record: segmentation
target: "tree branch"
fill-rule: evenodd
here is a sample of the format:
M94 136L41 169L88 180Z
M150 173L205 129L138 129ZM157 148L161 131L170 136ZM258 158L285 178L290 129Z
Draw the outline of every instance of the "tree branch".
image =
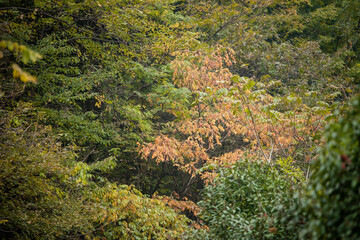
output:
M244 102L246 105L249 111L250 116L252 124L252 129L256 138L258 144L260 148L261 152L265 159L266 160L267 160L269 164L271 161L271 159L268 159L268 158L265 153L262 145L258 136L258 132L256 128L256 124L251 110L249 104L248 104L246 96L243 96ZM239 93L241 93L241 90L238 86Z
M2 7L4 8L0 8L0 10L10 10L10 9L14 10L18 10L33 11L33 12L37 11L42 14L46 16L54 19L67 25L72 28L74 28L81 32L87 33L88 34L97 36L101 36L102 35L92 32L91 30L85 29L78 27L74 24L69 23L69 22L62 19L58 17L52 15L48 13L43 10L37 8L35 9L26 8L22 7ZM76 39L91 39L101 41L109 42L125 43L127 43L123 41L118 39L117 40L94 37L88 36L90 37L76 37L68 39L66 40L69 41Z
M82 32L85 32L91 34L98 35L88 30L80 28L64 20L50 14L42 10L37 8L35 9L26 8L22 7L2 7L4 8L0 8L0 10L10 10L8 9L17 10L34 11L38 11L42 13L42 14L46 16L54 19L60 22L64 23L69 26L78 30Z

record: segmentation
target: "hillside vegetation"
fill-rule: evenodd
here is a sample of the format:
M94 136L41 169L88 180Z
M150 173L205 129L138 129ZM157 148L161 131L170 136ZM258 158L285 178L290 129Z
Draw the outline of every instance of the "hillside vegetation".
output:
M360 198L359 128L360 48L360 2L356 0L198 0L0 0L0 206L0 239L355 239L359 238Z

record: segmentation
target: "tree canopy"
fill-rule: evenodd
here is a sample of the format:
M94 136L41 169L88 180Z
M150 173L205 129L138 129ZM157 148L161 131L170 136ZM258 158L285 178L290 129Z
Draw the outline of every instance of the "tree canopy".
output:
M1 133L0 152L0 237L8 239L245 239L357 238L355 229L359 227L357 201L359 182L359 167L357 151L357 97L351 105L350 100L359 93L360 73L360 3L356 0L337 1L301 0L202 0L198 1L182 0L55 0L0 0L0 129Z

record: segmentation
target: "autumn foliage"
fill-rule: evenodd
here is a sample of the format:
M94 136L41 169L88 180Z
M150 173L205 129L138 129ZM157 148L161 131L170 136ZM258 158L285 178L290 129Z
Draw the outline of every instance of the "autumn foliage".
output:
M185 117L178 117L176 121L166 124L166 134L160 133L153 142L142 145L139 150L142 157L149 160L154 159L157 163L164 162L171 162L181 170L188 173L192 176L190 181L198 175L207 182L211 181L214 177L214 170L221 166L229 166L245 156L252 157L258 161L272 162L274 158L283 157L283 158L294 157L296 152L302 151L304 155L297 161L302 162L308 162L313 156L312 148L318 141L316 137L323 124L323 118L329 113L325 111L318 111L305 105L294 93L283 97L276 97L271 95L268 90L275 84L280 84L273 81L256 83L251 79L234 75L228 70L234 61L233 50L218 45L208 52L203 50L182 52L172 63L174 84L179 88L186 88L191 91L190 104L186 110ZM223 142L231 138L239 140L237 147L229 150L222 148ZM172 108L167 111L172 112Z
M355 161L351 152L340 152L336 156L331 155L337 148L329 150L330 161L317 150L328 143L322 133L326 124L337 121L349 106L349 100L360 91L360 2L356 0L250 0L243 1L217 0L98 0L94 1L76 0L1 0L0 8L0 157L0 239L179 239L195 230L194 239L212 239L222 235L224 239L283 239L292 239L307 222L299 204L314 204L315 199L307 202L298 196L306 193L304 186L314 179L331 179L330 188L340 186L333 174L339 169L341 177L350 170L356 175ZM321 207L306 209L314 218L305 235L312 236L313 228L320 229L320 236L325 236L330 228L319 228L318 224L324 225L319 215L326 205L331 210L333 205L321 200ZM308 194L320 197L329 190L315 184ZM356 186L357 182L348 174L347 181ZM347 130L332 138L341 139ZM332 162L339 167L330 170ZM320 158L322 163L314 164ZM347 222L340 229L349 226Z

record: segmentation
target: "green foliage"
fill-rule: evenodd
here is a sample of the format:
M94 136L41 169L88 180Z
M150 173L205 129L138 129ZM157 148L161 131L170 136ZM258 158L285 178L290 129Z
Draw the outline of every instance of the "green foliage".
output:
M32 106L25 103L20 103L14 111L2 113L1 141L0 200L1 207L0 214L0 234L1 238L14 239L56 239L63 234L90 229L92 223L88 216L94 214L90 204L82 193L82 186L76 183L77 174L69 164L73 162L76 156L73 150L69 148L63 148L59 142L52 136L50 127L44 127L35 122L29 122L28 117L35 115Z
M337 0L325 1L312 0L309 5L304 5L301 10L304 12L304 15L307 19L306 27L303 32L315 40L319 40L322 47L326 52L334 52L341 49L347 52L359 52L359 35L358 31L360 15L359 13L360 5L358 1L354 0L347 0L341 1ZM359 61L354 58L353 60Z
M190 116L187 109L190 104L190 90L186 88L176 88L173 84L165 83L164 84L155 89L153 93L149 94L149 99L156 107L153 109L160 114L153 114L159 118L160 118L161 114L166 112L174 116L178 119L182 119ZM167 122L167 119L159 119L163 122Z
M196 238L199 239L289 239L295 233L286 231L286 225L281 225L277 220L276 215L278 210L277 207L281 203L284 209L290 206L294 200L292 198L296 190L300 189L302 185L295 179L302 171L292 168L288 161L283 161L279 164L274 165L246 160L240 160L233 166L220 170L218 178L215 179L214 185L210 185L205 188L202 201L198 205L203 208L200 216L209 229L207 232L202 230L198 231L194 231L190 239Z
M301 236L307 239L356 239L360 238L359 230L360 208L360 151L360 98L357 97L353 100L351 108L344 117L337 122L330 125L325 133L326 145L322 148L320 157L317 162L308 186L304 195L304 206L303 210L307 216L306 227L302 232Z
M184 216L177 213L172 209L167 206L161 200L148 198L144 196L132 186L123 185L118 187L116 184L109 184L94 194L94 200L103 207L97 219L99 226L93 234L98 237L105 237L108 239L180 239L180 234L188 229L187 223L189 220Z
M312 105L319 100L330 102L341 101L351 99L347 96L359 91L358 85L359 79L357 68L360 36L358 29L359 13L359 4L357 0L341 1L304 1L271 1L265 2L251 1L247 3L240 3L232 1L204 1L200 4L189 4L189 11L193 10L198 13L199 26L204 27L204 32L208 33L209 42L225 44L235 50L237 63L231 68L232 72L242 76L252 77L258 82L266 80L270 81L280 81L283 85L268 90L271 94L277 96L283 96L292 92L300 93L306 104ZM304 95L312 91L317 94L309 98Z
M120 147L123 151L118 151L117 159L127 159L130 165L134 166L136 144L147 139L152 132L153 111L146 96L165 81L170 80L167 65L176 52L198 44L195 39L196 34L191 31L191 19L183 16L172 11L174 1L107 1L88 2L68 1L55 1L39 0L26 7L13 6L1 9L0 15L9 22L1 35L6 39L30 46L40 52L45 59L29 67L36 73L39 84L28 89L24 97L46 112L46 117L42 119L44 124L51 124L54 131L62 134L64 143L73 143L86 148L81 156L85 158L90 153L86 160L92 162L100 156L107 158L111 149Z
M233 167L222 169L213 186L207 186L202 203L204 209L202 217L211 230L191 236L201 239L209 238L282 239L296 238L306 222L302 238L343 238L360 237L353 232L356 208L358 181L358 134L356 104L353 112L327 133L328 143L318 163L307 191L295 194L294 190L301 187L304 177L298 166L305 170L315 157L315 146L321 144L319 133L326 122L337 117L331 111L346 107L345 101L359 91L360 65L360 4L358 0L288 0L258 1L108 0L87 1L21 0L0 0L0 59L0 129L1 133L0 192L0 238L35 239L177 239L187 228L187 219L167 207L164 202L177 209L188 209L185 204L164 198L153 199L141 194L136 188L150 195L157 193L170 195L175 191L184 193L194 201L200 199L199 191L203 188L203 179L180 171L173 162L156 165L155 161L143 161L137 153L137 146L153 140L155 135L172 133L180 140L188 138L186 131L204 132L195 139L211 146L203 150L216 157L225 152L224 158L234 163L239 158L230 154L232 150L238 149L253 156L260 153L253 146L258 146L272 164L240 161ZM218 159L211 163L206 159L190 167L206 175L217 168ZM189 160L202 154L199 148L178 144ZM222 59L210 52L216 48L234 53L236 63L232 64L233 56ZM232 84L224 88L221 73L239 75L231 78ZM189 78L191 85L180 85L176 75ZM174 61L183 67L183 73L169 67ZM217 107L215 102L234 103L231 108ZM215 147L210 137L215 131L219 133ZM171 128L185 120L195 123ZM252 132L256 135L257 142L245 136ZM245 131L248 124L252 118L252 131ZM195 63L199 53L204 60ZM222 71L225 61L230 70ZM205 120L204 115L213 116L213 120ZM217 83L212 87L207 87L209 82Z
M19 102L17 108L12 111L2 112L1 121L1 135L0 154L1 158L0 183L0 239L82 239L86 238L97 239L178 239L181 233L187 229L188 219L184 216L180 215L157 199L151 199L143 195L133 187L107 183L106 179L98 177L93 173L97 171L105 172L114 167L114 158L109 158L89 165L82 162L76 162L76 146L62 147L51 132L51 127L44 127L35 121L31 121L29 117L40 118L43 113L36 113L30 103Z

